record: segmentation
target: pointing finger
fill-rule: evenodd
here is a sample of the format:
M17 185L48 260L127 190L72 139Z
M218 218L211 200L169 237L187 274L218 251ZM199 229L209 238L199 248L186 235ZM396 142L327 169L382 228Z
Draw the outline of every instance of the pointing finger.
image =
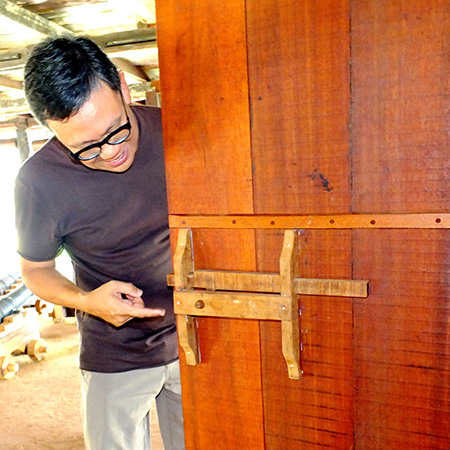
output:
M163 317L166 313L166 311L162 308L146 308L130 306L125 312L125 313L130 315L131 316L140 318L151 317Z

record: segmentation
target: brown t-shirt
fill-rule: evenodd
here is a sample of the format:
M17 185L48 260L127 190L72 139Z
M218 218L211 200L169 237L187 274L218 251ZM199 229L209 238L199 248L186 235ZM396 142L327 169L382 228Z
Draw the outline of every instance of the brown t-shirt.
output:
M52 261L64 248L72 258L77 285L86 290L92 290L113 279L132 283L143 291L143 300L147 306L166 308L165 318L134 319L119 328L91 315L78 311L77 315L81 337L80 356L80 368L100 372L117 372L166 364L178 358L177 339L171 290L166 286L166 275L172 271L170 251L162 133L159 108L132 106L139 128L139 144L133 165L124 173L93 170L73 161L62 144L55 137L48 142L22 166L16 181L16 224L18 232L18 253L29 261Z

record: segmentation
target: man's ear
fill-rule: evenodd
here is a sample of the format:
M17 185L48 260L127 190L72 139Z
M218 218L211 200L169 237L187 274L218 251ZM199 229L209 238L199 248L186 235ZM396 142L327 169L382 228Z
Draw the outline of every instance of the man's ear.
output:
M131 103L131 95L127 84L125 80L125 76L124 72L120 71L119 70L119 74L121 86L122 95L127 104Z

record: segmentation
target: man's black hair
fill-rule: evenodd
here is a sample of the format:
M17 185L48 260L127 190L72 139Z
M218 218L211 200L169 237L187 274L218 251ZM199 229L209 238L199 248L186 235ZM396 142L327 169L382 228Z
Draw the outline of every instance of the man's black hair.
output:
M100 80L104 82L115 91L121 92L120 76L117 69L102 50L90 39L83 37L60 37L46 39L34 47L26 64L24 74L24 89L26 98L32 114L41 124L46 125L47 120L64 120L77 113L88 99Z

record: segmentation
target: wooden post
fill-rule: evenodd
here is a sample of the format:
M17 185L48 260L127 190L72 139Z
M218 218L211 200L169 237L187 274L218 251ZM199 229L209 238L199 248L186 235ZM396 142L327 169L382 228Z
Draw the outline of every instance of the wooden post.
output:
M297 275L298 268L296 251L298 239L296 230L286 230L280 260L281 291L281 295L286 297L286 301L290 303L290 320L282 320L281 324L282 328L282 351L288 367L289 378L294 379L301 379L300 360L300 342L299 311L298 296L296 292L295 279Z
M20 157L20 161L23 162L27 159L30 154L31 145L30 144L27 132L27 125L22 123L16 123L16 135L17 133L16 145L19 150Z
M174 257L174 266L175 290L191 290L192 288L188 275L194 271L192 251L191 229L180 229L178 233L178 241L176 251ZM180 344L186 355L187 365L197 365L200 360L200 355L197 334L197 326L196 317L181 314L177 316L177 326Z

